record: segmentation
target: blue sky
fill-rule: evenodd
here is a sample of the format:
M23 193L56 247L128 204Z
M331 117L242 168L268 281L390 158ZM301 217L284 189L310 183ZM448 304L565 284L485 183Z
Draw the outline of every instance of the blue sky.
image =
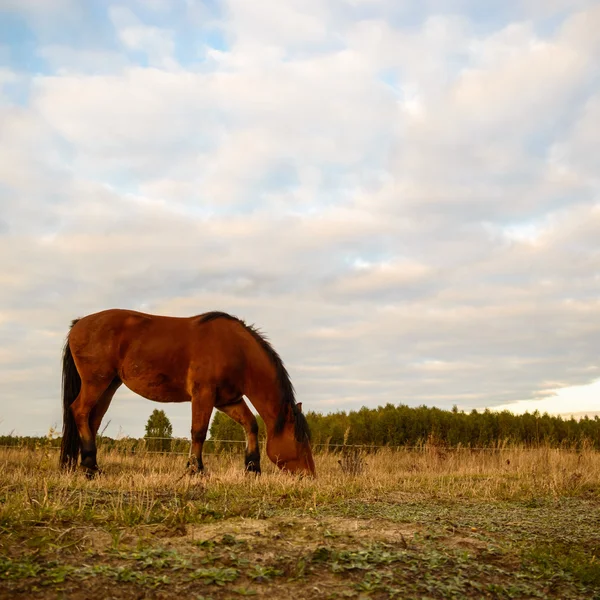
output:
M0 0L0 339L0 432L43 433L60 421L59 354L71 318L113 306L187 316L214 309L229 311L264 328L285 360L305 408L326 411L394 403L548 411L560 414L599 413L600 281L600 38L600 4L587 1L521 2L349 0L167 1ZM118 393L108 414L109 433L139 435L154 405L123 390ZM166 406L178 436L189 431L189 406Z

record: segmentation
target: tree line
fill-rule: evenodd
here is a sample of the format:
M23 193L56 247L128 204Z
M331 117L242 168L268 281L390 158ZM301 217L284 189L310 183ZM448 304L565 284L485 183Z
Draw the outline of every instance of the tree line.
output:
M311 431L314 451L334 451L346 445L404 447L418 447L427 444L451 447L490 448L503 445L544 446L575 448L586 445L600 451L600 418L565 419L536 412L517 415L508 411L496 412L490 410L463 412L454 407L450 410L424 406L388 405L371 409L364 407L357 411L342 411L326 414L309 411L306 415ZM146 423L145 439L127 438L117 440L99 435L98 443L104 450L119 449L129 452L148 451L188 453L189 439L172 437L172 424L163 410L154 410ZM243 428L223 413L215 410L206 447L207 452L242 450L245 437ZM34 437L0 436L0 446L19 446L34 449L60 446L60 436L51 432L48 436ZM257 414L260 441L266 438L265 424Z
M369 409L364 407L357 411L342 411L325 415L313 411L307 414L313 437L313 443L317 446L362 445L387 446L418 446L428 443L452 447L496 447L503 444L533 446L547 445L557 447L576 447L586 443L600 450L600 418L565 419L536 412L517 415L508 411L496 412L488 410L464 412L457 409L447 410L423 406L415 407L387 404L386 406Z
M505 445L568 447L579 447L586 444L600 450L600 417L584 417L579 420L535 412L517 415L508 411L496 412L490 410L463 412L454 407L450 410L424 406L388 405L371 409L364 407L357 411L343 411L327 414L308 412L306 416L311 429L313 445L316 451L326 449L333 450L345 445L382 446L422 446L426 443L451 447L489 448ZM223 440L244 440L243 429L224 414L216 413L210 431L211 437ZM264 422L258 417L260 437L265 437Z

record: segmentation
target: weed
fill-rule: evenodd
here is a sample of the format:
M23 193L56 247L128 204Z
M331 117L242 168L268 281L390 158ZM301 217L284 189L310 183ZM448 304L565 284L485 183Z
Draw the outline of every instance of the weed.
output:
M236 588L232 588L232 591L237 594L243 596L253 596L257 595L257 591L250 588L243 587L240 587Z
M575 579L586 585L594 586L600 588L600 545L596 545L586 549L555 541L536 545L524 553L525 564L533 564L546 574L551 575L562 571L569 574Z
M223 586L227 583L235 581L239 576L240 572L236 569L230 568L220 568L215 567L211 568L203 568L195 570L189 577L192 579L203 579L206 584L214 584L219 586Z
M362 474L365 467L365 462L360 449L356 447L344 447L342 451L342 455L338 462L343 473L348 475L355 476Z
M255 581L261 583L268 581L275 577L283 576L283 571L279 569L269 566L264 567L259 565L254 565L247 573L248 576Z

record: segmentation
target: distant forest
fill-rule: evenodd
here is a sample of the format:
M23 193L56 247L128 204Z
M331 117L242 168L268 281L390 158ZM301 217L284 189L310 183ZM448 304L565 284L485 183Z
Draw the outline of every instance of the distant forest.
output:
M383 407L323 415L311 412L307 414L315 444L348 444L390 446L418 446L426 443L454 447L495 447L503 444L533 446L543 445L572 447L588 444L600 450L600 418L565 419L536 412L516 415L508 411L496 412L488 410L464 412L457 409L445 410L423 406L414 408L403 405L388 404Z
M496 412L488 410L464 412L457 409L445 410L423 406L414 408L403 405L388 405L373 409L363 408L357 411L339 412L324 415L309 411L306 416L311 428L314 451L335 450L345 445L418 447L426 444L451 447L490 448L506 445L520 445L529 447L544 446L575 448L586 446L600 450L600 418L565 419L536 412L516 415L508 411ZM242 427L217 410L210 429L211 440L207 440L206 451L211 452L240 448L244 445L228 442L245 440ZM133 451L154 448L185 453L190 446L187 439L173 439L158 446L147 441L128 438L119 440L103 437L98 442L105 448L120 448ZM0 446L55 447L61 445L59 436L31 437L0 436ZM258 416L261 439L265 436L264 424Z
M579 447L586 444L600 450L600 418L565 419L536 412L516 415L508 411L494 412L489 410L464 412L457 409L445 410L423 406L414 408L403 405L388 405L374 409L364 408L357 411L339 412L324 415L316 412L308 412L306 416L312 432L312 440L316 450L327 448L331 450L344 445L385 446L407 446L414 447L429 444L452 447L460 446L489 448L507 444L528 446ZM224 440L244 440L242 428L221 413L216 413L210 432L213 438ZM259 424L264 432L264 427L259 418Z

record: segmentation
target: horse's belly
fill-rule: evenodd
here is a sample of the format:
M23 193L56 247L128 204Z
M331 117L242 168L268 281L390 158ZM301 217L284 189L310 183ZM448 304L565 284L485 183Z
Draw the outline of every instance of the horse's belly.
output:
M182 402L189 401L190 397L186 390L184 385L165 374L159 373L151 376L145 375L128 374L124 373L122 377L123 383L133 392L145 398L158 402Z

